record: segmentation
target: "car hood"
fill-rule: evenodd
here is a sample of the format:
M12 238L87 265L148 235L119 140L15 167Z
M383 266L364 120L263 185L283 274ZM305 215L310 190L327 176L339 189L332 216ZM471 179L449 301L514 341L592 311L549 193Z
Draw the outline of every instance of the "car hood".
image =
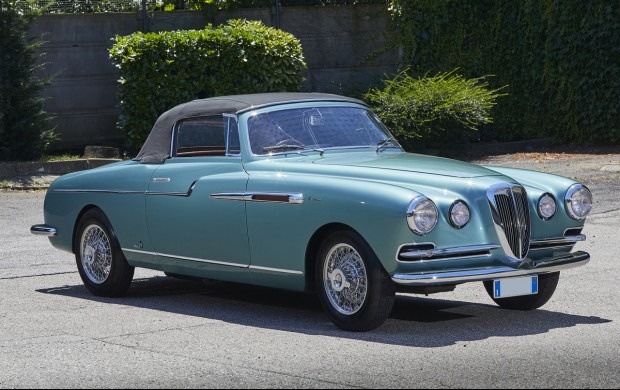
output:
M317 160L313 163L323 165L335 165L345 167L371 168L395 171L400 171L404 173L413 173L439 175L448 177L465 178L472 178L490 176L501 176L501 174L487 168L456 160L424 155L401 153L395 154L385 154L370 156L368 154L335 156Z

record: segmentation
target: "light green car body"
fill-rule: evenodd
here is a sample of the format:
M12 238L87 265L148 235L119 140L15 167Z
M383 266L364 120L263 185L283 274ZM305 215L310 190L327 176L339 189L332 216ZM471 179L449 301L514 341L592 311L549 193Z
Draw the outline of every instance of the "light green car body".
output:
M190 276L252 284L294 290L312 289L318 246L334 227L354 230L367 242L394 283L405 286L438 286L485 280L503 275L540 274L585 264L590 256L583 252L570 253L576 242L584 239L580 232L584 222L570 217L565 200L567 190L577 183L571 179L537 172L504 168L482 167L459 161L407 153L395 148L378 151L374 147L295 152L258 156L251 154L247 132L247 120L251 112L238 116L241 150L240 156L171 158L160 164L143 164L138 161L126 161L61 177L50 187L45 200L45 225L55 230L50 239L53 246L74 253L75 230L81 216L91 208L100 208L108 218L129 265ZM502 245L487 196L488 189L499 184L519 184L525 188L529 202L532 246L526 260L516 265ZM423 236L413 233L407 222L408 207L418 196L427 196L439 209L439 220L433 232ZM471 209L471 221L461 229L450 224L450 207L458 200L464 201ZM538 216L538 202L543 194L551 194L557 202L557 212L549 221ZM418 254L411 260L399 257L405 247ZM455 247L458 255L447 255Z

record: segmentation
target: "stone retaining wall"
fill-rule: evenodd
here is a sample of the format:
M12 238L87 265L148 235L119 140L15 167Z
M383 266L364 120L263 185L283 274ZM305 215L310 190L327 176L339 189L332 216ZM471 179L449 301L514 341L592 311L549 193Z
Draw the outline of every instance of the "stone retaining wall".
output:
M31 30L34 36L42 35L46 43L42 49L46 54L41 61L48 63L44 73L57 75L45 94L50 98L45 109L55 117L54 122L62 141L53 146L57 149L81 148L87 145L123 145L123 134L115 127L119 113L117 91L119 73L109 58L108 51L115 35L127 35L139 30L143 24L137 13L109 14L43 15ZM281 16L281 28L300 39L308 65L306 89L310 91L351 94L365 91L387 73L394 73L398 66L398 57L393 49L377 56L373 54L391 45L391 34L388 30L388 16L385 5L362 5L364 6L284 7ZM203 28L209 21L202 12L181 11L177 12L159 12L152 14L149 23L151 31ZM230 19L243 18L250 20L261 20L268 25L275 25L275 16L270 8L262 9L245 9L222 12L215 16L215 23L223 23Z

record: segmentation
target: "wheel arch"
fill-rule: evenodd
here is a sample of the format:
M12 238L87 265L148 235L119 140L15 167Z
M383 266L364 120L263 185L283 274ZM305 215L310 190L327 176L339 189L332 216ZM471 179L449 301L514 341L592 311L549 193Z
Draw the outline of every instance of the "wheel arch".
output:
M72 237L72 248L73 254L77 254L77 243L78 241L76 236L78 227L82 219L85 214L92 210L99 210L105 217L105 214L102 209L98 206L93 204L88 204L81 209L76 218L74 223ZM115 235L113 228L111 233L114 237Z
M339 230L347 230L356 231L351 227L342 223L329 223L319 228L313 235L309 241L306 250L305 261L306 289L308 291L316 291L316 280L315 276L316 264L316 259L320 250L321 243L332 233Z
M354 228L344 223L329 223L319 228L310 239L306 248L305 261L306 291L316 291L316 273L317 257L321 248L321 244L332 234L337 231L349 231L354 233L360 237L374 253L374 250L363 236ZM383 265L379 262L384 269Z

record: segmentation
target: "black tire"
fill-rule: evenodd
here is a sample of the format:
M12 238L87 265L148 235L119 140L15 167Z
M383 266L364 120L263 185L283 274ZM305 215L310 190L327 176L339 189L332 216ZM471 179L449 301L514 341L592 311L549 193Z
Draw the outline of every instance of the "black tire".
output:
M74 239L74 249L78 271L85 286L93 295L104 297L119 297L126 293L132 281L135 269L128 264L121 250L116 236L108 219L100 209L91 209L85 213L78 223Z
M554 272L556 273L543 274L539 275L538 286L538 294L523 296L497 299L493 298L493 281L485 281L484 284L486 291L496 304L505 309L525 311L534 310L539 308L546 304L550 300L554 293L559 282L560 272Z
M318 254L316 272L317 289L320 301L328 316L335 325L344 330L359 332L369 331L381 326L390 315L395 300L395 286L370 247L359 235L351 231L344 230L333 233L324 241ZM339 256L344 257L345 261L339 262L335 261Z

